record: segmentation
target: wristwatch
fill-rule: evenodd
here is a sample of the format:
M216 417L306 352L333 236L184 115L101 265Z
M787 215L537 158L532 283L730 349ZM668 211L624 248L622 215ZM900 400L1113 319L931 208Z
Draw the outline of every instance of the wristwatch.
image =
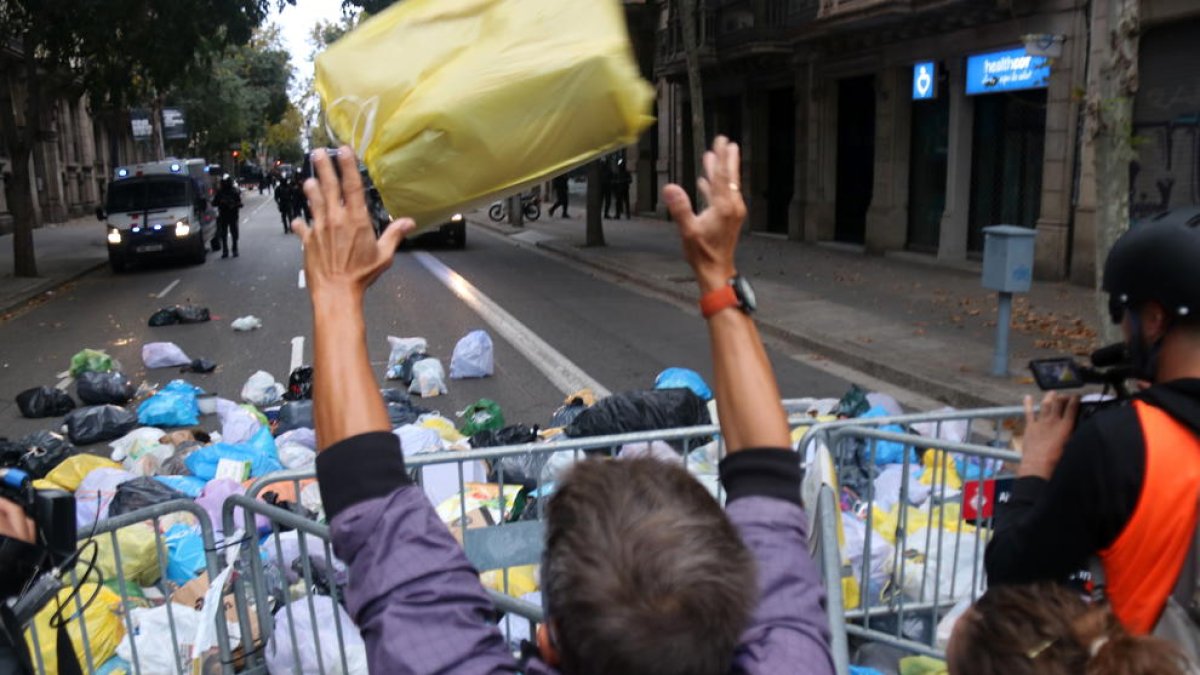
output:
M757 307L755 292L748 280L740 275L736 275L729 279L728 284L703 296L700 301L701 313L706 320L719 312L732 307L737 308L747 314L751 314L756 311Z

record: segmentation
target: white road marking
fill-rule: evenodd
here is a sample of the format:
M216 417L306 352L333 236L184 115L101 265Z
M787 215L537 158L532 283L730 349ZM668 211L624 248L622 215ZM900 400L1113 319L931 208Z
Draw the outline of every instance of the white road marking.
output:
M156 298L160 299L164 297L180 283L180 279L176 279L155 296Z
M305 338L301 336L292 338L292 347L289 374L302 364L304 355L304 346Z
M74 381L74 377L68 376L63 379L57 383L56 388L63 391L66 391Z
M570 394L584 388L590 388L598 398L608 396L611 392L546 342L532 330L523 324L476 288L464 278L429 253L417 251L413 255L422 265L466 304L540 371L551 383L565 394Z
M302 289L306 288L306 279L305 270L301 269L298 275L298 288Z

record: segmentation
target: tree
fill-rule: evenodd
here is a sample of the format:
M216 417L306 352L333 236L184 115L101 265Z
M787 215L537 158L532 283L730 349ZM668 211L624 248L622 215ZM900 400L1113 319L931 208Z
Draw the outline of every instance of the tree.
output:
M702 10L702 0L677 0L681 26L689 88L689 95L691 107L692 140L695 174L697 178L704 175L703 166L703 159L706 149L706 140L704 102L701 73L698 18ZM697 208L701 208L702 196L697 191L695 198Z
M308 40L311 50L308 57L309 62L314 61L319 54L347 33L353 29L366 18L367 13L362 11L356 12L343 3L343 15L337 22L319 21L310 30ZM304 92L301 97L301 109L307 130L307 134L311 147L332 147L335 141L330 137L326 128L325 113L316 91L314 79L305 81Z
M279 122L268 127L266 134L266 148L269 156L287 162L293 163L302 161L304 153L302 141L302 136L304 129L304 119L300 112L295 106L291 104Z
M1095 300L1101 328L1106 342L1115 341L1118 337L1109 319L1107 299L1101 290L1104 262L1115 241L1129 226L1130 163L1136 158L1133 147L1133 102L1138 80L1137 60L1139 27L1139 0L1106 0L1108 29L1100 38L1097 86L1089 92L1086 109L1094 150L1096 189L1099 202L1096 214L1095 261Z
M25 278L38 275L32 231L37 227L29 165L37 144L50 139L50 131L41 127L48 104L60 97L78 98L86 93L93 109L116 109L135 101L152 101L156 113L162 110L161 92L195 66L197 58L249 40L252 29L264 20L273 0L110 0L91 2L43 2L36 0L7 0L0 4L0 45L14 45L19 51L14 79L24 85L24 101L15 101L10 87L0 88L0 124L12 162L11 206L14 217L14 274Z
M587 172L586 213L587 221L585 246L606 246L603 230L602 210L604 186L602 184L603 177L602 164L604 157L591 162L588 166Z

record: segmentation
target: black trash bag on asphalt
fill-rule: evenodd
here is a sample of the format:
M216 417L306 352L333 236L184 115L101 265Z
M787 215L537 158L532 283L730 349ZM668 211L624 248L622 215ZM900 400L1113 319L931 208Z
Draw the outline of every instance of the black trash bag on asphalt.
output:
M312 396L313 376L313 370L312 366L303 365L298 367L291 372L288 383L288 389L283 396L284 400L293 401L311 400Z
M310 399L305 401L291 401L280 407L275 435L280 435L299 428L314 428L313 411L313 403Z
M179 305L174 308L180 324L192 324L208 322L212 319L209 309L206 307L191 305Z
M572 424L578 416L588 408L581 399L575 398L569 403L558 408L553 414L548 428L553 429L566 427Z
M21 459L25 452L25 447L16 442L8 440L6 437L0 437L0 468L7 468L18 467Z
M39 431L24 437L15 444L23 448L23 453L16 465L34 478L43 478L53 469L66 459L79 451L65 438L61 435L50 431Z
M185 373L189 373L208 374L213 372L216 368L217 364L209 359L201 358L197 358L186 366L182 367L180 372Z
M569 437L588 437L709 425L711 421L705 401L687 388L623 392L606 397L582 412L566 427L565 432Z
M66 416L65 422L68 430L68 436L75 445L84 446L118 439L138 426L137 415L129 410L113 405L99 405L76 409Z
M97 405L110 404L123 405L132 400L136 392L136 386L121 373L116 371L107 373L87 372L80 375L76 382L76 392L81 401L86 405Z
M412 384L413 374L413 368L417 362L431 357L424 353L411 353L401 364L398 371L399 376L398 379L407 387Z
M407 403L398 403L390 402L386 405L390 422L393 428L415 423L420 416L432 412L432 411Z
M527 444L535 442L537 438L538 427L519 424L515 424L496 430L486 430L478 432L470 437L471 446L475 449Z
M189 499L187 495L149 476L142 476L130 480L118 485L114 496L109 507L109 517L114 517L153 505L178 499Z
M173 325L180 323L180 319L175 307L168 307L159 310L152 314L148 321L149 327L159 327Z
M176 446L176 450L172 455L162 462L159 470L162 475L174 475L185 476L191 473L186 464L187 457L204 446L207 441L187 441Z
M67 393L56 388L43 386L26 390L17 395L16 402L22 415L28 419L62 416L74 409L76 404Z
M395 388L386 388L380 391L385 403L410 404L411 398L407 390Z

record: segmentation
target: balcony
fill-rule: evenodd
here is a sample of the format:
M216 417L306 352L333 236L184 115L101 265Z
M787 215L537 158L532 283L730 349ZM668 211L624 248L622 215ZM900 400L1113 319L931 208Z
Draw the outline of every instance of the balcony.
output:
M699 52L703 62L723 61L765 54L788 54L791 50L791 40L796 30L818 18L818 0L699 0L701 17L697 23ZM658 70L678 70L684 59L684 46L682 38L682 21L672 8L667 27L658 31L657 40Z

